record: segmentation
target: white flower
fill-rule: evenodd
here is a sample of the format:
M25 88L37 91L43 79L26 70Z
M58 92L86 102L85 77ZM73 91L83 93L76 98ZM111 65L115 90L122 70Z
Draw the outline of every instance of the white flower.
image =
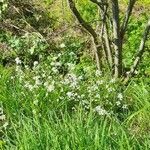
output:
M110 80L110 83L115 83L116 80L114 78Z
M75 53L74 52L70 52L69 55L75 55Z
M120 101L121 99L122 101L123 97L122 93L118 93L117 99L118 98Z
M61 63L60 62L56 62L55 65L56 66L61 66Z
M108 91L109 93L114 91L114 88L110 88L112 87L108 88Z
M38 100L34 100L33 103L34 105L38 105Z
M100 98L100 94L97 93L95 97L96 98Z
M52 92L54 89L55 88L54 85L48 85L47 87L47 91L50 92Z
M45 88L46 87L50 84L46 81L45 83L44 83Z
M35 85L42 85L42 83L38 78L35 82Z
M63 54L59 53L58 56L59 57Z
M96 112L100 115L107 115L108 114L107 111L100 106L96 106L94 110L96 111L94 112Z
M83 94L82 93L81 98L84 98L86 96Z
M13 80L15 77L13 76L9 77Z
M25 86L27 88L31 91L33 90L34 86L30 85L32 84L26 83Z
M35 68L38 64L38 61L34 61L33 65L34 65Z
M66 46L63 42L61 45L60 43L60 48L65 48Z
M73 93L71 92L67 92L66 94L69 98L73 96Z
M53 66L55 65L55 62L51 62L50 65Z
M55 67L52 67L52 71L55 73L59 72L58 71Z
M3 128L7 129L5 128L8 126L8 122L6 122L3 124Z
M15 60L15 61L17 65L21 64L21 61L18 56Z
M125 103L122 107L123 109L127 109L128 108L126 104Z
M0 121L2 121L6 119L6 116L4 115L0 115Z
M116 104L118 106L122 103L119 101L117 101Z
M55 56L52 58L52 61L56 61L58 58L59 57Z
M98 77L102 75L102 72L98 70L96 70L96 76Z
M99 80L95 82L99 85L101 85L105 82L103 80Z

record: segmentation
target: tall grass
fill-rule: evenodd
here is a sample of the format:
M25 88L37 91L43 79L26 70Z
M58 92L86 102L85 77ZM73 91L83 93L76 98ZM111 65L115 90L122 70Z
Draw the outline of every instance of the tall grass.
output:
M57 105L55 99L51 99L52 102L42 107L39 106L37 112L33 112L33 107L31 102L33 97L32 93L26 90L22 84L16 79L15 81L11 79L12 73L12 69L5 69L1 67L0 90L1 107L5 111L3 112L6 116L6 120L1 121L1 137L0 145L1 149L7 149L11 150L15 149L22 150L47 150L52 149L57 150L61 149L66 150L98 150L96 149L105 150L150 150L150 121L149 123L150 115L150 98L149 89L148 85L144 84L142 80L137 84L134 81L126 88L125 93L128 98L128 102L129 106L128 110L123 112L118 110L115 115L115 113L107 115L98 115L94 110L91 104L87 112L84 107L80 104L76 105L74 110L68 110L68 103L64 100L59 107L53 108ZM42 101L40 105L45 102L42 92L39 97L40 101ZM8 122L8 126L4 126L5 123Z

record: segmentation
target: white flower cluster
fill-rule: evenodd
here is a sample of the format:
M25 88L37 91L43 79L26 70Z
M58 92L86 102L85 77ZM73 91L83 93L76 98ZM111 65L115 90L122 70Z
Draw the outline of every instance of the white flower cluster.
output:
M22 63L19 57L18 56L15 60L16 64L19 65Z
M54 91L55 87L54 85L55 83L54 79L51 83L51 85L48 81L44 83L45 88L46 86L47 92L51 92Z
M99 105L95 107L94 111L98 113L100 116L107 115L108 115L108 112Z
M6 117L3 111L3 109L4 108L0 107L0 122L3 122L2 128L6 129L8 125L8 122L6 121Z

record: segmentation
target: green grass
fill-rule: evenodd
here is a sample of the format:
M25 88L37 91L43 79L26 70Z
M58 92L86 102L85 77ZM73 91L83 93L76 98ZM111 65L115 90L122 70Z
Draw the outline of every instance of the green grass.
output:
M41 88L40 90L38 100L41 102L34 106L34 91L28 91L19 79L11 79L11 77L14 73L14 68L5 68L1 67L0 90L1 105L7 118L1 123L1 132L2 138L0 142L1 149L6 149L10 150L14 149L23 150L47 150L51 149L58 150L60 149L67 150L98 150L96 149L106 150L110 149L115 150L150 150L150 132L149 130L150 124L149 120L150 116L150 98L148 85L141 80L140 79L138 85L133 81L126 89L124 92L128 105L128 109L124 111L114 108L114 112L109 115L98 115L94 110L92 103L92 101L87 112L82 104L74 105L75 109L74 111L69 109L70 105L65 99L58 103L57 98L49 95L50 101L47 103L44 97L45 92ZM8 125L5 129L3 125L8 121Z
M52 52L46 43L34 34L27 34L22 37L13 36L6 33L2 33L0 38L1 42L10 46L11 51L1 52L0 61L7 59L8 61L5 67L0 65L0 149L5 150L93 150L150 150L150 144L150 86L149 88L150 81L149 77L146 77L142 74L149 69L149 58L147 55L139 68L140 74L133 78L128 86L122 86L119 81L113 81L109 74L102 74L95 69L95 65L91 57L86 52L87 43L82 38L76 39L67 36L61 37L62 43L58 42L54 47ZM146 16L140 21L133 18L129 26L129 33L130 38L127 45L125 45L124 52L127 57L124 61L127 68L132 63L128 60L133 57L131 53L138 49L139 39L137 38L142 33L143 23L147 20ZM78 7L85 19L89 20L94 17L93 12L95 5L86 5L87 1L80 2L84 6L83 10ZM57 1L51 10L55 13L48 14L52 17L56 15L61 18L62 11L58 4L62 1ZM70 18L69 10L62 15L70 21L67 22L73 22ZM22 65L15 64L16 57L22 60ZM140 0L137 2L148 6L150 2ZM37 56L39 56L39 63L35 67L33 64ZM64 48L58 45L64 44ZM59 27L59 23L54 26ZM132 32L133 28L137 31ZM65 8L68 6L63 4Z

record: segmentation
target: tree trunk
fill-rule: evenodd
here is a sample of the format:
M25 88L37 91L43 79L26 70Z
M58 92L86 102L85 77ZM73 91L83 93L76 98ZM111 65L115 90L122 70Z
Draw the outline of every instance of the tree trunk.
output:
M119 9L118 0L112 0L112 7L113 19L112 17L113 23L113 27L114 43L114 51L115 49L114 55L115 53L114 60L114 77L117 78L121 77L122 73L122 49L121 45L120 32L120 26L119 13Z

